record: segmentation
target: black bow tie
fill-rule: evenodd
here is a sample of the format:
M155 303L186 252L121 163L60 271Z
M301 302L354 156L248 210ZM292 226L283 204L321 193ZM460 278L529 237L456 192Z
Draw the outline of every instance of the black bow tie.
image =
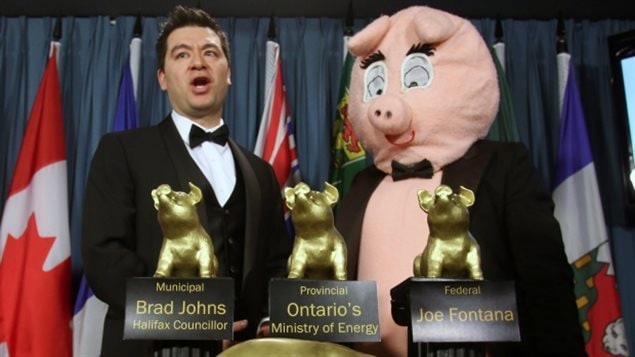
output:
M393 160L391 164L392 170L392 175L393 181L397 181L409 178L417 177L422 178L431 178L433 175L433 168L430 162L426 159L411 165L404 165L398 162Z
M223 125L213 132L207 132L195 125L192 125L189 135L189 144L191 148L193 148L201 144L205 141L211 141L219 145L223 146L227 143L229 133L228 128L224 123Z

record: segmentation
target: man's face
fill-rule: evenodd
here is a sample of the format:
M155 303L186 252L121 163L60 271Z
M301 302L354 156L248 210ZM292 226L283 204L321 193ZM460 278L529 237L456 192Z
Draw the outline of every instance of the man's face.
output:
M221 48L221 42L217 34L209 28L192 26L175 29L167 38L167 48L164 69L157 72L159 82L161 89L166 91L173 109L180 114L193 119L218 119L222 114L223 105L228 87L231 83L229 64Z

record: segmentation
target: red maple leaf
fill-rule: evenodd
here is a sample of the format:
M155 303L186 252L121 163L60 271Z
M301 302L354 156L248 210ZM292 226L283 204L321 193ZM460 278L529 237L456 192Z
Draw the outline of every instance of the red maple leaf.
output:
M0 326L3 330L3 340L7 342L10 356L71 356L71 302L70 285L71 269L69 257L49 271L43 271L44 262L50 251L56 237L40 237L35 218L31 213L24 234L17 239L9 234L0 266L0 294L2 298L0 305Z

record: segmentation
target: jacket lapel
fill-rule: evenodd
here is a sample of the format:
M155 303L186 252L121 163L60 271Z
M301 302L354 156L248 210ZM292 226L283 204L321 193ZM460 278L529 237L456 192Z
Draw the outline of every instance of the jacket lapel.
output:
M466 187L476 193L476 191L480 183L483 174L491 158L492 154L491 150L488 150L485 142L479 141L474 144L466 153L463 157L448 165L443 170L442 183L451 187L456 193L460 186Z
M256 247L255 243L258 233L256 228L260 226L259 218L261 217L260 206L261 208L262 195L258 181L257 176L242 149L233 139L229 138L228 142L238 168L241 172L245 187L245 228L244 247L243 270L243 288L246 281L246 274L251 271L255 259L256 251Z
M172 189L188 192L190 191L189 182L191 182L200 188L203 193L205 199L209 199L214 198L213 191L211 186L188 152L183 141L178 132L173 122L172 118L168 115L158 126L167 148L168 155L173 166L179 182L179 187ZM207 215L205 204L199 204L197 208L200 221L204 228L209 231Z

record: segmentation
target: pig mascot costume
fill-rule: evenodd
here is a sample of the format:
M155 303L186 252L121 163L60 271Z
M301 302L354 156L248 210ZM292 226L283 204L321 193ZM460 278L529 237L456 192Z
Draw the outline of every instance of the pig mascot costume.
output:
M349 40L349 49L357 58L353 69L349 97L349 117L359 139L374 159L374 164L358 174L338 210L337 224L348 245L348 274L351 279L378 281L382 343L355 345L358 350L380 356L405 356L407 352L407 329L395 324L391 318L390 289L413 275L413 260L425 247L428 231L425 213L418 207L417 190L424 189L431 192L442 183L457 191L463 185L475 193L476 200L470 211L470 230L480 245L484 278L488 280L514 280L516 285L520 327L522 342L487 345L488 356L584 356L584 347L574 299L573 276L565 255L558 223L553 216L553 202L541 184L526 150L521 144L492 142L481 140L486 135L498 109L499 97L496 72L490 52L479 33L468 21L448 13L427 7L410 7L391 16L381 16Z

